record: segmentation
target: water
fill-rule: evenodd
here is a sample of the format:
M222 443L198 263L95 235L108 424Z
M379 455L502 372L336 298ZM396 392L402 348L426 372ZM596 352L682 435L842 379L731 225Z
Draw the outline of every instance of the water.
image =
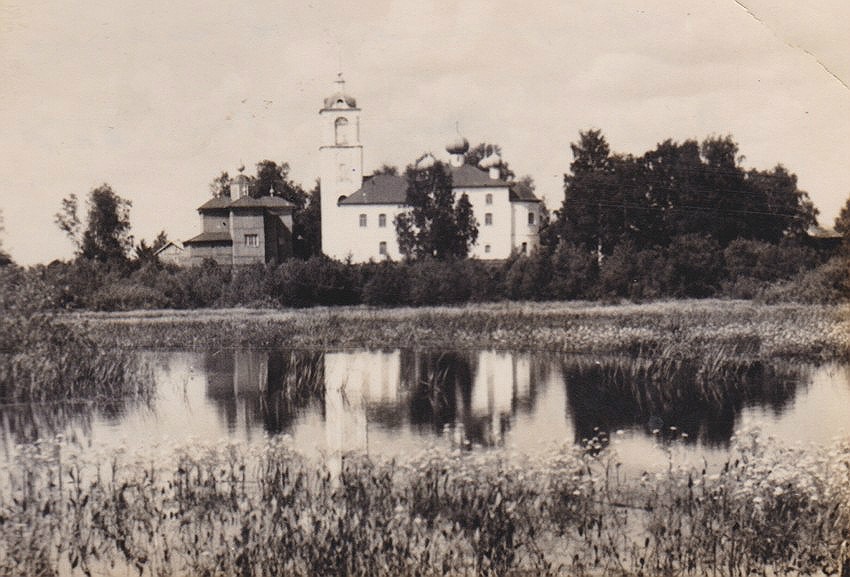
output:
M145 353L154 365L158 396L150 403L17 405L0 407L0 439L7 455L13 444L59 433L93 450L123 446L133 449L198 439L234 439L259 443L269 435L288 434L299 449L312 454L334 455L354 450L387 456L404 455L435 443L482 451L489 447L507 447L529 453L603 434L611 438L627 469L646 470L666 466L670 453L685 461L718 463L723 461L733 432L741 427L759 426L763 432L787 443L808 442L828 444L837 436L847 434L850 421L850 367L837 365L815 366L774 365L732 369L722 374L722 384L701 393L693 383L696 370L685 369L664 386L653 388L635 377L627 361L500 351L416 351L395 349L318 352L222 350L199 353Z

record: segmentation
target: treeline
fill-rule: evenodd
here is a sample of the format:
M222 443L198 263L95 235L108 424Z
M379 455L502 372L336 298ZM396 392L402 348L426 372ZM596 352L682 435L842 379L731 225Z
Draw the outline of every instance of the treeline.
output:
M828 259L811 248L800 245L773 244L751 240L735 240L725 248L699 235L682 235L664 249L639 249L625 242L601 262L594 255L574 245L563 243L551 251L540 251L499 263L468 259L350 264L316 256L307 260L292 259L280 265L222 266L210 260L197 267L181 268L151 260L134 266L111 268L101 263L81 259L28 268L2 267L0 274L7 298L36 293L45 307L62 309L119 310L169 308L180 309L239 306L301 307L347 305L412 306L510 300L598 300L720 297L757 299L769 302L786 301L828 303L838 302L850 295L849 257L845 254Z

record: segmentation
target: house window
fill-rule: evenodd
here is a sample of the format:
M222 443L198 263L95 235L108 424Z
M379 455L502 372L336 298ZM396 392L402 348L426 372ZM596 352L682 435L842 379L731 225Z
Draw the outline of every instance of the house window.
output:
M523 242L521 246L521 253L523 254L527 254L527 243L525 242Z
M387 256L387 244L384 240L379 243L379 254L383 256Z
M365 214L360 214L359 217L359 226L362 227L367 227L367 215Z
M493 217L492 213L486 213L485 216L485 225L492 225L493 223Z
M488 244L484 246L484 252L489 254L491 251L491 245Z
M492 193L487 193L485 197L485 203L488 205L492 205L493 203L493 197Z
M379 214L379 221L378 223L379 227L386 227L387 222L386 215L387 214Z
M259 238L257 234L244 234L244 242L245 246L250 247L259 247Z
M529 212L528 215L528 224L530 225L534 225L535 223L535 215L533 212Z

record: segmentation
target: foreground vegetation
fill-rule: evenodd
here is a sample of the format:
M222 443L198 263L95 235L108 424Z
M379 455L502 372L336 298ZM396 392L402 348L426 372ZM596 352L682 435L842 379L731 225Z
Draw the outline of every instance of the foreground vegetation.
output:
M27 275L15 275L14 272L2 275L5 290L0 295L0 403L28 403L60 400L64 402L114 403L129 399L146 399L153 394L153 383L150 373L136 354L115 346L114 339L102 333L96 336L84 323L72 324L63 323L48 307L50 296L42 285L31 283Z
M348 454L339 465L312 462L289 448L285 439L272 440L257 448L239 444L197 445L168 449L156 455L128 455L119 451L101 461L78 453L59 441L21 447L14 464L3 477L0 504L0 573L33 575L88 574L134 569L141 575L502 575L529 571L536 575L741 575L834 573L839 569L841 542L850 537L850 445L845 441L828 448L790 449L773 445L753 431L737 435L729 462L717 471L671 464L665 473L629 478L620 473L615 454L595 440L533 458L496 451L475 454L434 449L397 462Z

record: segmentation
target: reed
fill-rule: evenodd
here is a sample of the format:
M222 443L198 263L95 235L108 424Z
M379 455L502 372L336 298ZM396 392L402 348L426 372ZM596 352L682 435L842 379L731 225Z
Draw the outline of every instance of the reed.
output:
M117 333L119 345L129 348L147 347L162 348L259 347L264 348L429 347L488 348L522 350L544 350L583 354L614 354L645 355L677 346L695 356L722 345L728 355L764 358L787 358L818 361L850 358L850 312L846 307L806 305L764 305L741 301L676 301L663 303L609 306L575 303L510 303L407 309L333 308L290 311L243 309L181 312L167 311L136 313L88 313L62 317L67 324L89 322L97 339L112 340Z
M14 465L0 479L0 574L85 575L133 571L141 575L535 575L725 575L830 573L837 571L842 541L850 538L850 442L845 440L828 447L788 448L773 444L754 431L737 434L729 462L715 471L681 466L672 461L665 472L628 478L617 467L616 444L604 449L593 439L583 447L566 447L532 457L497 451L471 453L433 448L397 461L348 454L337 472L292 450L285 439L276 438L259 447L236 443L200 444L162 449L156 456L118 451L104 459L87 456L60 440L19 447Z

